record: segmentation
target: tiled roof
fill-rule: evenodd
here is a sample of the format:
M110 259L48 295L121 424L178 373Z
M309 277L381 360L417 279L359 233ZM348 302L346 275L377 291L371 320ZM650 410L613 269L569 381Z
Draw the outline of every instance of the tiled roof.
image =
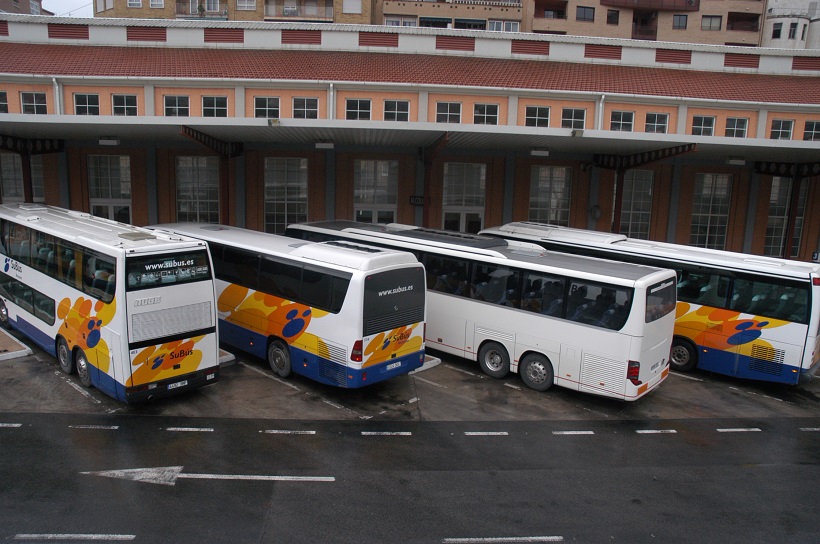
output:
M666 96L704 99L780 103L820 104L820 77L783 76L634 67L604 64L555 62L547 60L515 60L446 55L428 55L392 53L283 50L209 49L55 45L11 43L0 43L0 73L39 74L53 76L237 79L372 82L545 90Z

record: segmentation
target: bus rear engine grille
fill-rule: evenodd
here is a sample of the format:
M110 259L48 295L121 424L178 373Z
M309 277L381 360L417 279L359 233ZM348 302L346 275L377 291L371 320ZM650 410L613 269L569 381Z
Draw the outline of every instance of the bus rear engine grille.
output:
M785 355L784 351L765 346L752 345L751 358L749 362L749 370L771 375L778 376L782 374L783 367L783 363Z
M369 336L381 332L386 331L420 322L424 320L424 307L418 307L385 315L377 316L370 319L366 319L364 323L364 336Z
M137 342L174 335L207 328L213 326L212 305L210 301L209 301L157 311L133 314L132 319L133 342Z

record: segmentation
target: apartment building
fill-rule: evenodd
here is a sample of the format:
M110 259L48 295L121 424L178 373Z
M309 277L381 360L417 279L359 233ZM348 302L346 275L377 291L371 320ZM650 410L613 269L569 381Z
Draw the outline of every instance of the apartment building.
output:
M0 201L42 201L138 224L178 221L220 222L277 233L289 222L337 218L472 230L516 219L627 233L636 237L812 261L820 247L820 56L815 52L480 31L299 23L97 20L0 14L0 124Z
M43 9L41 0L0 0L0 13L28 14L35 15L55 15L47 10Z
M118 0L94 0L96 17L183 19L237 21L317 22L441 28L536 33L722 45L810 48L820 45L820 18L817 12L818 3L807 0L446 0L424 1L390 0Z

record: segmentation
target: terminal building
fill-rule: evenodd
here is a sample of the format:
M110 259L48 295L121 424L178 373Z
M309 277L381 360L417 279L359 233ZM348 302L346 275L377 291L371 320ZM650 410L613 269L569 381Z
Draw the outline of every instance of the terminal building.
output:
M44 202L140 225L180 221L219 222L269 232L281 232L288 223L325 219L392 222L470 231L511 221L526 220L626 234L633 237L811 261L820 249L820 51L797 48L748 47L516 32L322 23L190 19L72 18L0 13L0 196L3 202Z

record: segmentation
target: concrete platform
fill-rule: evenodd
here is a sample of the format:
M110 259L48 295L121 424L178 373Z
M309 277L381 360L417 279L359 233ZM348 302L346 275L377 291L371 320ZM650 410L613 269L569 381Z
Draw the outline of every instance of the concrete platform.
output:
M19 341L6 331L7 330L0 329L0 361L30 355L33 353L30 348Z

